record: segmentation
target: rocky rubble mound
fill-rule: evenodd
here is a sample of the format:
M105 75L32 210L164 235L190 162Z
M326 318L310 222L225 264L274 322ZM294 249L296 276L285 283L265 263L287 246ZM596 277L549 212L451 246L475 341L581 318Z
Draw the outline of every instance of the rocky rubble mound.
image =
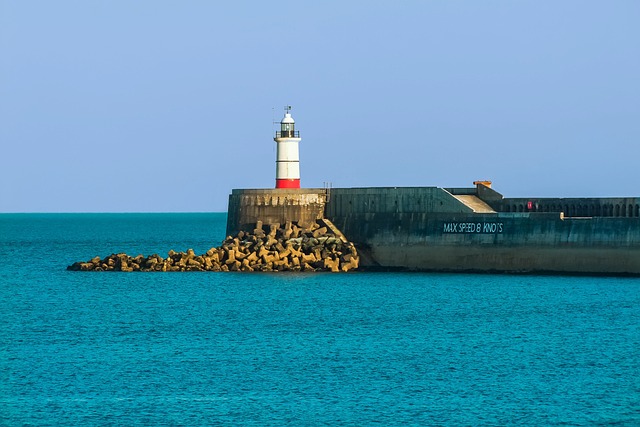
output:
M260 271L264 272L279 271L324 271L343 272L358 269L359 259L355 246L342 237L331 232L329 227L316 222L304 227L289 222L282 227L278 225L269 225L266 230L259 221L252 233L241 231L235 236L228 236L219 248L212 248L202 255L196 255L192 249L182 252L170 250L166 259L158 255L132 257L124 253L112 254L103 259L96 257L86 262L77 262L67 267L69 271L121 271L125 272L138 271L148 272L153 271Z

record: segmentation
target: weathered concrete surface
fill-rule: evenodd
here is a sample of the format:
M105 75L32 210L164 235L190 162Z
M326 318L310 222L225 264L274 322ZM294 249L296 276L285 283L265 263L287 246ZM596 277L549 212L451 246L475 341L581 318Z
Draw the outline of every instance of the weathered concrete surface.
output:
M323 217L330 220L358 249L361 267L402 268L417 270L546 272L610 274L640 274L640 217L637 213L639 198L573 199L534 199L506 199L492 189L480 185L475 188L406 187L402 188L334 188L328 193L321 189L304 190L292 199L303 205L293 209L276 190L235 190L230 199L228 230L234 231L261 216L280 223L289 216L298 218ZM585 211L593 215L581 219L576 215ZM310 196L312 201L308 203L300 195ZM245 198L238 204L239 195ZM279 197L274 204L273 197Z
M234 235L240 231L250 231L259 220L265 224L284 224L288 222L294 222L302 225L310 224L323 217L326 200L325 189L234 189L229 197L229 201L227 225L227 235Z
M521 247L498 246L490 248L475 246L462 247L458 246L444 246L430 247L423 245L404 246L400 250L398 246L382 244L372 246L370 255L364 255L360 247L361 265L365 268L376 268L387 269L398 268L419 271L483 272L532 273L570 273L616 275L640 275L640 265L637 254L633 254L627 248L582 248L578 247L566 248L540 247L533 246ZM372 256L377 260L384 260L384 266L371 263L365 265L365 260Z
M474 195L454 195L455 198L470 208L476 213L494 213L495 211L485 202Z
M339 222L333 219L337 217L343 217L352 213L356 214L375 213L379 212L390 213L436 213L440 212L455 213L473 213L472 209L453 197L450 193L441 188L433 187L383 187L379 188L332 188L325 212L325 216L330 219L340 228Z
M454 215L432 214L378 214L355 215L333 220L341 224L343 233L357 245L362 258L361 263L363 267L400 267L416 270L483 271L554 272L640 274L640 220L615 218L573 219L561 219L559 214L462 214Z

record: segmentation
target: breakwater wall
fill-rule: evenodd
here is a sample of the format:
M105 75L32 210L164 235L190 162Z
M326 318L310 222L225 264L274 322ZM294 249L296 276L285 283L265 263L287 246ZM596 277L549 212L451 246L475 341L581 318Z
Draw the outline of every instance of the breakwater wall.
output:
M294 222L304 227L313 223L319 219L325 218L324 213L326 201L326 193L324 189L262 189L240 190L234 189L230 195L228 204L227 235L234 235L240 231L248 231L253 230L258 222L265 224L284 224L288 222Z
M461 271L551 272L608 274L640 274L640 217L568 217L563 211L549 212L524 212L500 211L513 204L488 187L478 186L477 188L449 189L433 187L303 189L292 192L268 190L235 190L230 197L228 231L234 232L261 215L280 223L289 217L321 216L330 220L357 248L364 268L397 268L415 270ZM612 199L590 199L591 204L609 205ZM621 199L620 203L633 204L636 199ZM304 199L313 198L313 204L305 206ZM579 205L580 199L570 199Z

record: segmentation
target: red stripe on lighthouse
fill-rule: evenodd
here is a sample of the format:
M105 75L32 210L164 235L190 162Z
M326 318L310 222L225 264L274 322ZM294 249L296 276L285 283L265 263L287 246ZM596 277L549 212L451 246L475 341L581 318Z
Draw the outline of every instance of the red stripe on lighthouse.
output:
M300 179L276 179L276 188L300 188Z

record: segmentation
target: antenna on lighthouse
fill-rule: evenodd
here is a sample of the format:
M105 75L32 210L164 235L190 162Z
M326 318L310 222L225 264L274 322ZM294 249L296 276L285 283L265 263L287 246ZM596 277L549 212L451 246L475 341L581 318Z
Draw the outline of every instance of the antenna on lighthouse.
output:
M281 131L277 131L274 140L276 144L276 188L300 188L299 148L300 137L299 132L295 130L295 122L290 113L292 107L288 105L284 107L285 113L283 118L280 122Z

